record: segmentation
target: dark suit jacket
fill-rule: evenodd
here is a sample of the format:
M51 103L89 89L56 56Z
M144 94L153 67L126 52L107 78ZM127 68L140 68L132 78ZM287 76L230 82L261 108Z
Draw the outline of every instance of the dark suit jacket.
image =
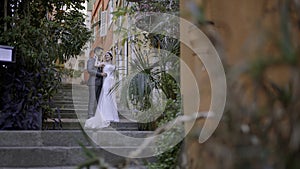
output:
M102 87L103 81L103 76L99 75L96 75L95 84L97 86L98 86ZM103 68L102 67L98 67L100 68L97 68L97 72L102 73L103 72Z

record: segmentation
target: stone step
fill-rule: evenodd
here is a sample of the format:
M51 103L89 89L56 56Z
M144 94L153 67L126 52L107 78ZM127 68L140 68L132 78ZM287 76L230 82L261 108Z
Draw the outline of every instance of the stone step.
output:
M79 117L78 116L76 113L60 113L60 117L63 118L75 119ZM87 114L85 115L81 115L81 117L87 118ZM54 116L58 118L58 115Z
M87 93L63 93L61 94L56 94L53 96L54 100L63 101L66 99L69 99L81 101L86 101L87 103L89 96L89 94Z
M68 118L73 119L82 118L80 119L84 118L87 118L87 108L85 109L76 109L69 107L71 108L60 108L60 113L59 111L60 118ZM122 111L124 112L119 111L119 118L122 119L126 119L130 117L132 119L133 119L131 114L127 113L129 112L126 112ZM58 113L57 113L52 117L57 118L58 118ZM132 121L134 120L130 120Z
M67 83L65 83L61 85L60 88L88 88L88 86L87 85L75 84Z
M63 108L78 109L86 109L87 111L88 107L88 103L84 104L75 104L77 105L71 104L53 104L55 105L52 107L57 108L63 109Z
M87 96L73 96L75 97L69 96L59 96L57 95L53 97L53 100L62 101L78 101L76 102L80 101L84 102L88 102L89 97Z
M43 124L43 129L46 130L60 130L58 131L63 130L81 130L82 128L82 126L78 123L63 123L61 126L58 124L54 126L54 124L52 123L46 123L48 124ZM136 126L132 127L126 127L123 126L119 127L108 127L101 130L108 131L114 130L119 131L139 131L141 130L137 127Z
M64 113L62 112L66 113L70 113L79 112L77 113L85 112L88 110L84 108L73 109L75 108L59 108L61 113ZM129 114L129 111L124 110L120 109L117 111L120 112L123 114Z
M95 131L89 130L81 131L83 130L47 130L43 131L0 131L0 137L1 135L0 143L0 147L42 147L40 146L48 147L53 146L57 147L62 146L68 147L73 146L77 146L81 143L86 146L97 145L90 142L93 142L88 140L87 139L86 135L91 137L98 142L101 143L101 146L112 146L116 147L131 146L138 146L143 143L139 140L131 141L132 138L145 138L149 137L154 133L151 131L131 131L99 130Z
M79 118L87 118L87 108L79 107L78 109L70 108L72 107L67 108L67 107L65 108L59 108L60 112L60 117L63 118L72 118L70 119ZM119 115L120 119L125 119L127 118L134 119L130 113L126 111L120 110L119 111ZM57 118L58 118L58 114L55 114L54 117ZM133 121L135 120L130 120Z
M84 91L79 93L77 92L60 92L55 94L55 96L62 97L60 96L73 97L71 96L78 97L82 97L80 96L88 97L89 95L88 91L84 92L86 91Z
M56 166L54 167L26 167L26 169L75 169L79 166ZM125 169L147 169L147 166L141 165L137 165L133 164L125 167L127 168ZM3 167L0 169L24 169L24 167ZM88 167L91 169L99 169L99 166L95 165ZM110 166L105 169L119 169L119 167L114 167Z
M68 91L73 90L78 91L83 90L87 90L90 88L88 86L84 85L75 85L71 86L62 86L57 90L60 91Z
M55 101L54 100L53 105L57 107L61 107L66 105L69 106L69 105L76 106L86 106L88 105L88 101Z
M87 88L70 88L68 89L59 89L58 88L57 93L76 93L74 94L79 93L84 93L88 94L89 89Z
M89 96L87 95L54 95L53 98L54 100L61 101L65 101L67 98L67 101L72 100L77 101L88 102Z
M46 129L59 129L68 130L81 129L82 127L83 124L84 126L85 119L72 119L66 118L64 119L60 119L61 121L61 126L53 120L51 119L46 120L43 124L44 125L43 128ZM120 122L115 122L111 123L111 127L114 129L119 130L131 130L133 131L138 130L138 124L135 122L130 121L126 119L120 119ZM54 119L58 122L60 120L56 119Z
M80 91L72 91L74 90L66 91L60 90L54 95L57 96L89 96L89 91L84 89L80 89Z
M5 167L21 167L25 168L30 167L51 167L51 168L59 166L75 166L87 161L87 158L82 147L79 146L75 147L0 147L0 168ZM110 152L116 152L127 153L136 150L136 147L107 147L103 148L97 147L98 148L91 147L87 147L87 149L93 152L97 157L102 158L108 163L113 166L120 166L126 162L126 158L112 153ZM143 165L144 161L148 161L151 162L155 161L155 157L149 157L147 158L138 158L134 159L138 164L136 165ZM153 151L152 148L146 148L146 151Z
M85 109L81 109L67 108L59 108L60 115L61 114L65 113L68 114L66 113L70 114L74 113L75 114L81 114L79 115L87 114L87 109L83 108Z
M85 161L86 157L84 152L81 146L77 143L80 142L88 149L94 152L98 156L104 158L106 162L114 166L118 166L125 162L126 158L120 156L115 154L120 154L125 155L132 151L136 150L138 146L142 144L142 141L133 143L129 140L124 139L116 135L127 135L131 137L146 137L152 134L151 132L129 131L124 132L108 131L86 132L87 135L91 134L95 137L100 139L101 143L101 147L89 142L82 131L76 130L70 131L0 131L0 168L9 167L25 167L23 168L32 167L46 167L69 166L75 166ZM153 145L148 147L142 152L141 156L149 155L148 153L154 151L154 143ZM155 157L146 157L148 158L136 159L139 163L138 166L143 166L141 161L155 161Z
M80 115L79 112L74 113L76 112L74 112L60 113L60 118L67 118L71 119L82 118L86 118L88 117L87 112L88 111L84 111L83 113L82 111ZM123 115L119 114L119 118L122 119L128 119L126 118L131 116L129 114L127 115ZM55 118L58 118L58 115L54 115Z
M53 100L55 106L56 105L62 105L66 104L67 105L71 104L74 105L72 104L77 105L88 105L88 100L84 101L86 100L82 101L76 101L70 100L72 101L68 100Z

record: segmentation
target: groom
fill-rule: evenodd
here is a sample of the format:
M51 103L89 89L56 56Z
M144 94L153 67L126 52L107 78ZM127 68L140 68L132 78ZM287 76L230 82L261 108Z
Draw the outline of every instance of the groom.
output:
M96 92L97 94L102 87L102 77L105 76L106 76L106 74L99 71L98 70L98 69L100 65L96 64L98 63L98 58L99 60L102 55L103 51L103 48L99 47L96 47L94 50L94 55L88 59L87 64L87 70L89 74L89 78L87 83L89 87L89 95L88 114L88 118L94 116L95 109L97 104L96 105L96 100L98 101L98 99L96 99Z

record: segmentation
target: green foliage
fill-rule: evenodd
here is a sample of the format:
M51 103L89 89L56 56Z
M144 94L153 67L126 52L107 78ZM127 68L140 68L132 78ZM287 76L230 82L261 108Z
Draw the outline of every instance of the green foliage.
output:
M55 13L47 12L52 9L52 5L48 4L45 8L40 9L39 3L44 3L43 1L41 2L32 3L20 2L20 3L13 16L9 16L6 20L12 27L4 32L0 32L0 43L16 47L18 51L17 54L17 59L24 58L25 62L39 60L45 60L51 63L58 60L61 62L67 61L70 57L74 57L80 53L82 47L90 37L90 33L84 24L83 14L78 11L78 9L71 9L59 10ZM56 5L60 6L61 2ZM52 15L53 18L48 18Z
M138 1L135 5L132 6L133 10L140 12L153 12L170 13L179 13L179 0L162 0L164 1L158 0L140 0L142 1Z
M154 48L158 48L170 52L175 55L178 56L180 55L180 44L178 40L178 39L163 35L164 34L158 34L150 33L148 38L150 39L151 44Z
M5 18L1 17L7 27L0 30L0 44L12 46L16 47L16 58L17 62L13 65L1 67L1 78L0 82L2 99L0 113L0 118L5 119L9 122L15 123L25 123L28 111L28 107L33 111L35 115L45 119L51 116L54 112L51 108L52 98L61 82L61 78L60 74L55 67L55 63L62 63L71 57L74 57L80 53L82 48L90 37L90 33L84 24L84 15L78 11L84 8L82 5L83 0L78 1L66 0L52 0L48 1L36 0L32 1L8 0L8 16ZM12 111L12 105L3 98L13 98L15 103L21 103L20 110ZM11 118L8 120L6 119L14 112L20 115L21 119ZM10 85L10 90L3 90L7 85L7 81ZM40 129L40 127L31 128L23 127L23 129ZM27 98L22 103L23 97ZM23 124L17 126L24 126ZM20 130L22 127L18 127Z
M135 48L135 59L132 60L131 67L134 72L139 72L131 80L131 92L128 96L136 96L135 102L144 105L139 110L146 113L139 114L144 118L143 121L151 121L153 120L152 115L153 111L149 102L149 92L155 88L161 90L167 99L166 106L161 116L156 121L144 124L140 124L140 129L149 129L155 127L160 127L164 125L182 114L181 107L181 99L180 90L178 82L179 76L179 57L173 55L179 55L179 44L178 40L170 39L167 37L160 35L157 39L151 39L162 47L163 47L166 52L158 53L152 57L160 58L157 62L150 62L150 54L145 54L141 52L142 48L139 50ZM177 164L181 143L179 143L173 147L168 147L169 150L157 156L158 162L148 164L148 168L175 168ZM170 140L175 140L183 132L181 127L176 127L176 128L166 133L163 138L157 141L157 152L161 152L161 148L166 148ZM171 67L173 74L169 73Z
M175 169L177 165L178 161L178 157L180 153L181 143L180 143L175 146L162 154L157 156L157 159L158 161L154 163L149 163L147 166L147 168L152 169ZM170 139L172 138L167 138Z
M102 158L97 156L92 150L87 148L82 142L78 141L79 145L82 147L83 151L83 152L87 158L88 159L84 162L80 164L75 168L80 169L84 169L89 168L96 165L101 169L105 169L110 168L109 164L105 162L106 161ZM84 136L87 142L95 148L94 144L85 131L82 130L84 129L81 129Z
M41 64L36 65L36 69L29 72L25 67L18 67L14 72L10 72L8 68L0 68L2 73L0 77L2 79L7 79L1 83L1 94L2 92L1 104L0 111L1 109L0 118L0 129L41 129L42 125L42 120L44 120L48 117L51 117L55 112L55 110L51 109L52 102L51 100L56 91L60 84L60 78L59 74L53 67L45 66Z
M182 143L181 141L176 145L173 147L169 147L169 143L171 139L173 141L178 140L178 136L182 135L184 128L181 126L177 126L172 129L173 130L165 131L164 135L161 139L157 140L156 145L157 143L156 151L159 152L163 151L168 146L168 150L161 154L157 156L156 157L158 161L154 163L149 163L146 167L153 169L173 169L177 167L178 163L179 156ZM168 99L165 110L162 117L158 120L158 126L160 127L164 125L174 119L180 115L182 115L182 109L181 111L182 105L181 101L180 92L178 88L175 92L176 94L176 99Z
M63 69L59 69L59 71L62 77L75 78L77 78L81 76L82 72L81 70L77 70L73 69L61 68Z
M179 84L178 85L180 71L179 66L180 44L178 40L164 35L162 31L160 35L150 33L149 36L145 36L141 41L138 37L133 38L136 40L129 42L135 44L134 54L135 58L131 63L131 71L135 73L133 77L128 78L130 82L122 82L126 89L129 88L129 93L125 92L122 100L128 100L125 95L127 94L131 97L130 100L136 107L144 121L152 121L153 116L149 113L153 113L149 99L150 92L154 89L160 90L166 97L167 103L162 115L154 122L140 124L140 129L148 129L161 126L172 120L181 114L181 100ZM174 14L179 14L179 0L166 0L162 1L154 0L147 1L143 0L141 1L137 1L132 5L119 8L113 13L116 21L120 16L124 16L139 12L158 12ZM176 167L181 143L179 143L168 151L162 154L157 156L158 162L154 163L148 164L148 168L155 168L167 169ZM158 148L156 152L160 152L160 147L166 147L165 143L176 138L175 135L182 134L182 128L179 127L167 133L163 139L157 141ZM149 40L152 48L158 49L158 52L152 56L156 58L160 61L152 62L150 61L153 53L142 52L144 43L144 42ZM118 31L127 41L128 31L121 27ZM177 28L172 25L171 30L177 29L180 27ZM121 84L117 83L114 89L115 89Z

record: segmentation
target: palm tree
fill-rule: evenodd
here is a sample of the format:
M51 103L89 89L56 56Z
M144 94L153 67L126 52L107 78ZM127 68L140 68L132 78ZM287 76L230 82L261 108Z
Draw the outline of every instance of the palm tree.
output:
M151 36L152 40L152 46L157 47L154 43L159 44L159 50L155 50L155 52L145 54L139 47L135 46L133 52L135 56L130 63L132 73L128 75L126 79L122 79L115 84L111 90L111 92L120 91L121 95L120 103L128 112L131 108L135 114L135 116L139 121L150 122L155 118L156 118L163 108L164 104L154 105L155 99L152 94L154 90L159 96L160 101L155 101L160 103L164 100L168 100L169 99L174 100L178 99L177 91L179 91L179 58L175 55L179 55L179 42L180 41L163 36Z

